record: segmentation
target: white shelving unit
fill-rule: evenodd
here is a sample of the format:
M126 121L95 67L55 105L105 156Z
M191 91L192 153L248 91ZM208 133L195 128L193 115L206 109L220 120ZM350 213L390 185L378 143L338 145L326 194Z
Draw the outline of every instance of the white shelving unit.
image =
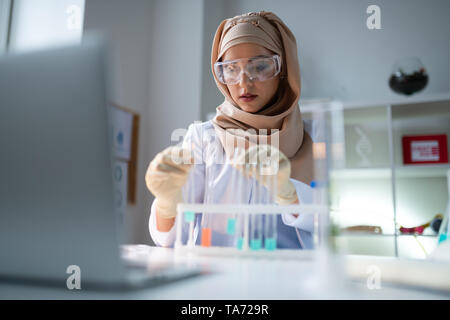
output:
M345 164L332 167L330 171L330 193L332 214L341 227L360 225L373 225L381 226L383 230L382 234L356 233L342 233L338 242L352 254L368 254L419 258L423 258L434 249L438 239L431 230L426 229L423 235L416 236L400 234L398 229L400 225L407 227L415 226L428 222L438 213L444 213L449 196L450 164L414 165L403 165L401 137L407 135L447 134L447 147L449 151L450 125L450 93L430 95L420 94L408 97L399 96L391 100L345 102L341 102L343 117L343 133L345 137ZM327 101L327 99L315 99L299 104L305 119L317 102Z
M407 166L396 166L395 169L397 177L412 178L437 177L447 177L450 170L450 165L409 165ZM391 168L385 167L375 167L373 168L351 168L332 170L330 174L332 178L347 179L351 178L355 179L378 178L389 178L391 175Z

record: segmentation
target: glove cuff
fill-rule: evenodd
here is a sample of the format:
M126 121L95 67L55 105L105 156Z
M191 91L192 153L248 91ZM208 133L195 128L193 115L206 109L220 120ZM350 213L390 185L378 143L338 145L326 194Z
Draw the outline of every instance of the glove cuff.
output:
M163 200L159 198L156 198L156 202L155 205L157 212L160 217L168 219L176 217L177 213L177 204L181 202L182 202L181 194L177 199L173 199L168 201Z
M298 196L295 187L291 181L287 181L287 182L280 187L279 187L275 201L280 205L290 205L298 201Z

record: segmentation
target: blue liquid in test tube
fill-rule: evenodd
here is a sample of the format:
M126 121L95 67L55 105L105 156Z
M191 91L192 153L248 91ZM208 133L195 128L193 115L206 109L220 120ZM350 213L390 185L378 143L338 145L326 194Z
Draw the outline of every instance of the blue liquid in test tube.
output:
M239 173L232 166L231 168L230 185L231 191L239 193L240 191L239 186L237 186L237 181ZM236 213L232 213L232 216L228 219L227 224L227 234L231 235L235 235L236 231L236 223L237 217ZM237 154L237 149L235 149L233 155L230 160L230 164L234 162L236 158ZM237 199L237 194L235 194L235 199L233 199L233 203L238 203L236 197Z
M265 249L271 251L275 250L277 246L277 216L274 214L267 214L265 218Z
M187 203L195 203L195 188L194 190L195 182L194 176L195 166L195 159L188 178L187 183L187 188L186 193ZM194 246L194 232L195 216L195 212L191 211L184 211L184 218L185 222L189 224L188 240L187 244L190 246ZM191 153L194 158L195 145L191 144Z
M260 250L262 246L262 215L257 213L251 215L251 221L250 244L250 250ZM253 187L252 204L261 204L261 198L262 194L261 185L256 179L256 175L258 174L258 166L254 164L251 168L253 177L252 184L253 182Z
M277 247L277 214L266 214L264 224L264 248L269 251L274 251ZM273 169L265 172L267 173L266 177L268 196L265 203L274 203L275 201L277 189L277 182L276 178L277 176ZM275 164L271 163L269 164L272 166Z
M248 250L248 242L249 220L249 216L246 214L236 214L236 231L237 241L236 246L238 250ZM241 193L243 189L244 191L243 185L244 187L245 173L243 176L240 172L236 171L236 177L237 185L236 190L238 191L236 195L236 203L242 203ZM241 149L236 149L234 157L235 161L245 150ZM245 164L240 164L244 166L244 170L247 171L248 169Z

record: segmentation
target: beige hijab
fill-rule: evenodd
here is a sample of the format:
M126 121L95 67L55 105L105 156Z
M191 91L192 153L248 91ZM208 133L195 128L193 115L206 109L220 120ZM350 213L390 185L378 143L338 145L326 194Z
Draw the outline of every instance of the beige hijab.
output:
M291 160L291 177L302 182L309 184L313 178L312 140L309 135L305 132L298 103L301 89L300 78L300 71L295 37L286 25L274 13L261 11L242 15L222 21L217 30L213 42L211 62L213 73L217 86L226 99L216 110L216 115L212 122L227 155L232 155L235 147L235 142L224 137L231 135L237 140L244 140L245 146L253 145L259 141L265 141L270 144L273 139L279 138L279 149ZM214 73L214 63L220 60L227 49L241 43L252 43L260 45L280 55L282 62L281 80L277 98L273 104L266 107L256 113L248 113L239 108L237 103L232 98L226 85L220 83ZM274 134L270 129L279 129Z

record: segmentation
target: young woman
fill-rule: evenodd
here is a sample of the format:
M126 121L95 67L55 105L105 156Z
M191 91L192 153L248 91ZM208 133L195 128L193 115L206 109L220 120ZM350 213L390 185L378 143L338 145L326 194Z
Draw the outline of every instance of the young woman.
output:
M235 155L236 144L230 136L245 143L247 159L261 150L261 146L255 145L253 141L268 141L262 149L278 156L279 168L276 178L277 184L275 202L279 204L311 203L311 190L309 186L313 175L312 140L305 131L298 104L301 89L300 74L295 37L286 25L273 13L261 11L242 15L222 21L216 32L212 48L212 70L217 86L226 99L218 108L214 120L190 125L181 147L170 147L159 153L150 163L146 176L147 187L156 197L151 207L149 226L151 237L158 246L172 246L175 240L175 227L176 205L189 195L191 202L202 203L206 202L221 203L236 202L236 194L240 203L255 203L255 184L247 181L236 188L231 178L236 172L229 161L219 161ZM278 237L277 248L312 248L313 221L310 216L299 214L278 214L277 233ZM224 232L223 222L218 215L209 216L210 224L215 232L212 245L228 245ZM195 165L181 161L173 156L188 148ZM199 235L203 219L199 214L194 224L196 243L200 241ZM268 186L260 175L252 175L261 184ZM257 201L267 202L269 196L267 191Z

